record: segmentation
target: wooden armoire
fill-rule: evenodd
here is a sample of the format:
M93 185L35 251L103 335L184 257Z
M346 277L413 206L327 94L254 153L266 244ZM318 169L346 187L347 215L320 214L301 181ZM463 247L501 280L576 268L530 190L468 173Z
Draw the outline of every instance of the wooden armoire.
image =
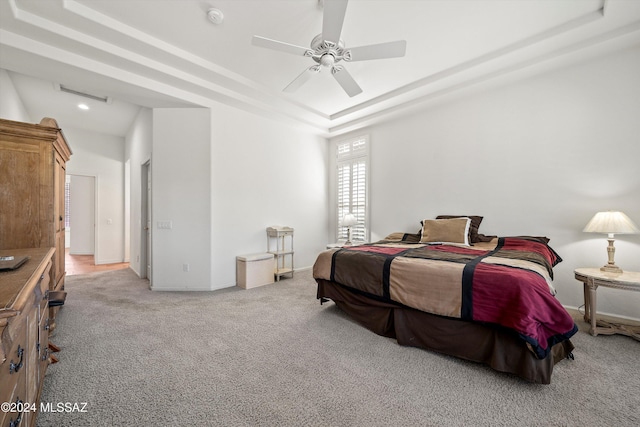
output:
M72 153L64 136L56 121L50 118L43 118L39 124L33 124L0 119L0 249L13 249L55 247L49 283L50 290L64 290L65 268L65 196L66 164ZM51 328L55 328L55 316L58 308L50 309Z

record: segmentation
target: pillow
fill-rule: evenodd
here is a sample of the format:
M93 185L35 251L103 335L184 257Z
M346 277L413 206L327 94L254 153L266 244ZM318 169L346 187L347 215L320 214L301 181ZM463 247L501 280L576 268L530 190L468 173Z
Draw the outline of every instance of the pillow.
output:
M388 235L383 239L381 240L388 241L402 241L402 239L405 233L401 232L395 232Z
M471 220L470 233L469 237L470 243L475 243L483 241L478 236L479 227L483 219L483 216L465 215L440 215L435 218L437 219L441 219L460 218L464 217L472 219Z
M402 238L403 243L404 242L413 243L418 243L420 242L421 234L421 230L417 233L405 233Z
M515 237L537 242L542 243L546 245L550 242L550 239L544 236L526 236L523 235L519 236L515 236Z
M420 237L421 229L416 233L395 232L386 236L383 240L386 241L399 241L411 243L417 243L420 241Z
M426 219L422 221L423 227L422 229L420 243L455 243L469 245L469 231L471 219L467 217L459 217L461 218L441 219L432 220Z
M494 239L498 237L497 235L487 235L481 234L479 233L477 237L477 242L490 242Z

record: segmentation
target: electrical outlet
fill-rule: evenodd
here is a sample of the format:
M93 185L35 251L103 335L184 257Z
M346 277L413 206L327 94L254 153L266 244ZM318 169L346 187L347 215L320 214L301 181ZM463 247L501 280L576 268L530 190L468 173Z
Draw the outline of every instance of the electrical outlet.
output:
M190 265L186 263L184 264L183 265L183 272L189 272L190 270Z
M157 228L160 229L172 229L172 221L158 221L157 224Z

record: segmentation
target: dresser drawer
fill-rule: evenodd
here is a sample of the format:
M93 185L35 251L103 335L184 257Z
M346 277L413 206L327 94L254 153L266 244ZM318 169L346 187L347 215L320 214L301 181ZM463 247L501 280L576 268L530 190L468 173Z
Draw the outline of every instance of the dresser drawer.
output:
M19 383L22 384L24 390L26 390L26 369L28 354L27 343L26 318L17 318L18 321L22 320L12 335L12 342L9 350L6 354L6 360L0 366L0 402L10 402L14 389ZM5 329L5 333L10 332Z
M20 413L16 412L6 412L2 411L0 414L0 427L21 426L28 426L31 417L35 416L35 414L30 414L27 412ZM13 408L8 409L18 409L27 403L31 404L33 402L27 402L26 395L26 387L23 381L15 385L12 389L12 394L5 400L0 401L12 404ZM32 412L32 407L30 406L28 410Z
M51 279L50 275L50 271L52 267L52 261L49 261L46 267L44 272L42 273L40 282L39 283L39 287L44 295L49 288L49 287Z
M46 370L49 364L49 359L50 351L48 346L49 340L49 323L48 310L45 310L40 320L38 331L38 375L40 383L43 381Z
M45 270L41 275L37 285L35 289L36 301L39 302L40 308L40 313L47 311L48 305L48 298L50 278L50 272L52 264L51 261L49 261Z

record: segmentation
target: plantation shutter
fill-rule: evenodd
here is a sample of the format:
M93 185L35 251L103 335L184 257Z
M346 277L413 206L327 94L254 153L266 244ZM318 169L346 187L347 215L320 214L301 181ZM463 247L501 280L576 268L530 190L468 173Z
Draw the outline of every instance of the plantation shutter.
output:
M368 220L367 215L367 187L368 151L367 136L362 136L349 141L337 143L337 240L347 240L347 228L342 225L342 220L346 214L351 213L356 217L358 224L351 227L351 241L366 241Z

